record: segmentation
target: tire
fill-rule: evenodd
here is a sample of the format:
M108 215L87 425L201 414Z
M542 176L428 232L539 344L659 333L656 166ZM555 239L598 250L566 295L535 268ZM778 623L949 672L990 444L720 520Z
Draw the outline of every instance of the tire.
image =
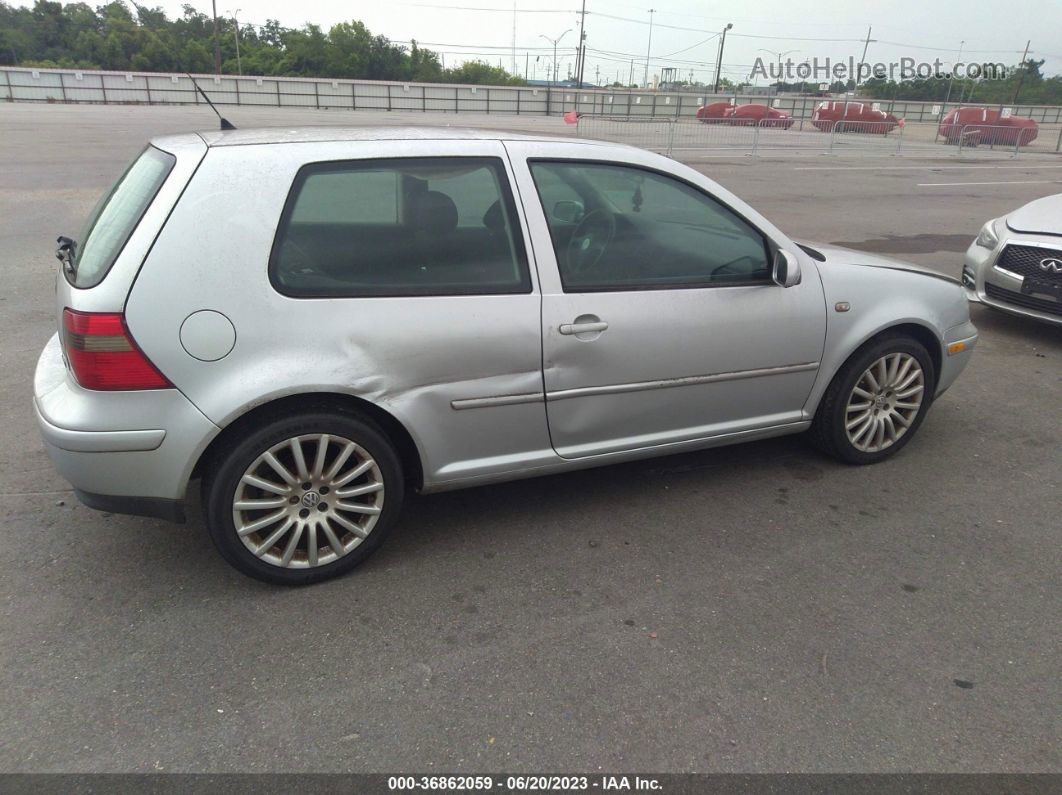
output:
M276 419L246 433L216 459L203 480L204 515L210 537L223 558L243 574L274 585L305 585L344 575L370 556L386 539L398 515L403 497L403 472L394 448L380 428L357 415L323 410ZM294 449L302 451L302 470Z
M930 407L935 390L936 376L931 356L920 342L902 333L887 332L866 343L850 357L835 375L821 400L809 433L812 441L820 450L847 463L861 465L877 463L895 454L907 444L917 431ZM912 362L891 387L884 383L881 393L869 388L871 381L863 380L873 364L872 382L882 381L879 363L885 362L885 376L898 375L907 361ZM915 370L915 363L922 376L904 387L904 383ZM890 442L890 422L893 435L899 433ZM907 408L917 401L917 409ZM863 393L871 393L869 399L863 397ZM855 393L857 385L862 393ZM868 421L871 427L863 428ZM850 430L849 423L856 423Z

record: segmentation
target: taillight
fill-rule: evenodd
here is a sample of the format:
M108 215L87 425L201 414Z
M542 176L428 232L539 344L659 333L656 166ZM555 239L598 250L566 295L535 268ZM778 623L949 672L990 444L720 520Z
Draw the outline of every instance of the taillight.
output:
M136 345L127 329L122 314L84 313L67 308L63 312L63 346L75 378L82 387L94 390L117 391L171 388L172 384L161 374Z

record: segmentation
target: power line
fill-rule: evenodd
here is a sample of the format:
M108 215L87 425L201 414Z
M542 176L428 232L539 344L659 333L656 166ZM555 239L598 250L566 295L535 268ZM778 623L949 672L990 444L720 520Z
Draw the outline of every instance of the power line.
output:
M706 39L688 47L660 57L663 58L668 58L671 56L679 54L703 45L720 36L720 34L716 33Z

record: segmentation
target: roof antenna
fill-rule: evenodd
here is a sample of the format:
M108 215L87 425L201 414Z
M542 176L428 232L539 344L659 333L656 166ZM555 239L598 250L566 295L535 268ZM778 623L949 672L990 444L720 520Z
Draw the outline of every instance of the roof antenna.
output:
M203 98L218 117L220 121L220 130L235 130L236 128L233 124L223 117L206 94L201 88L190 73L185 72L192 82L196 90Z

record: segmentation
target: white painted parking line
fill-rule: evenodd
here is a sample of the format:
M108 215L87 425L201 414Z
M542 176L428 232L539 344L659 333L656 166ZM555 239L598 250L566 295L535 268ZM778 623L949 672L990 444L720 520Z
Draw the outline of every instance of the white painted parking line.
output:
M1000 181L978 182L961 182L939 183L919 183L915 186L922 187L959 186L1009 185L1020 184L1043 184L1062 183L1062 180L1033 180L1029 181Z
M930 170L961 169L976 170L981 169L1004 170L1029 170L1062 169L1062 165L1046 165L1032 164L1025 166L968 165L921 165L899 166L842 166L794 167L793 170L808 171L831 170L841 170L845 171L860 170Z

